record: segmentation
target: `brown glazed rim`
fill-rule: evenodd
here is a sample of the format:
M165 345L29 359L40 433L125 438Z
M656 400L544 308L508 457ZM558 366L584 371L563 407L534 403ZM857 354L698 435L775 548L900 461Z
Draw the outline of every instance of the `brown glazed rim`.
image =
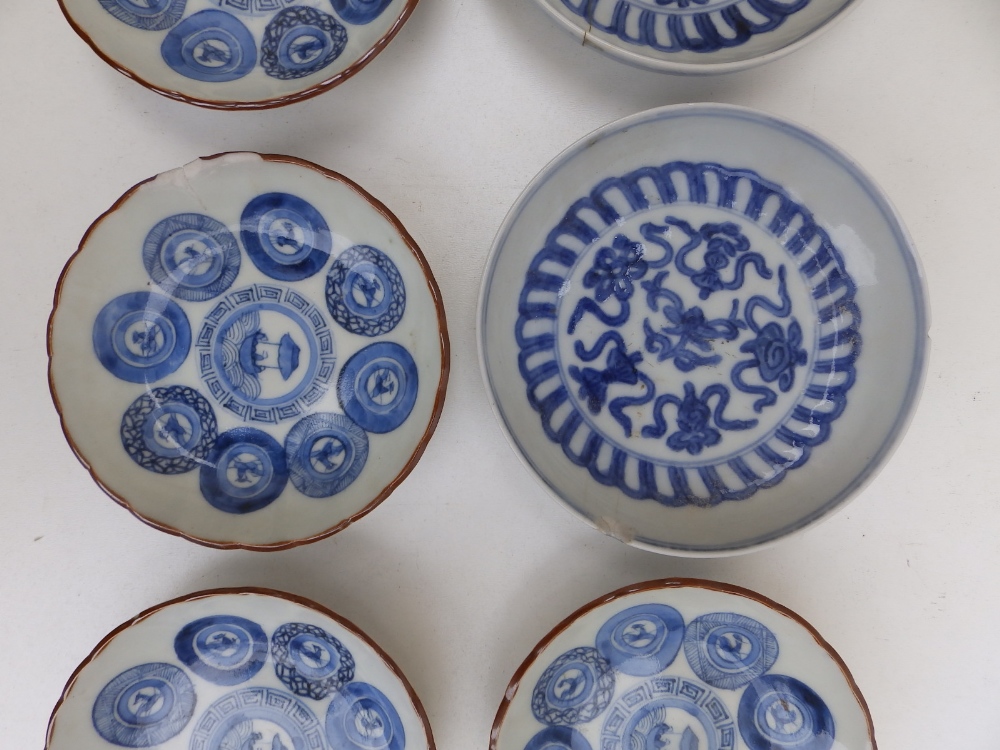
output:
M838 666L861 709L867 722L868 738L871 744L870 750L877 750L873 723L869 707L845 662L827 641L803 618L791 610L762 595L748 589L720 582L690 578L670 578L649 581L630 585L619 589L586 604L563 620L544 637L517 669L506 689L491 730L489 750L498 750L498 741L500 730L512 701L520 687L521 680L543 651L557 637L583 616L602 606L635 593L668 589L695 588L719 592L749 599L763 605L792 620L805 629Z
M71 449L102 491L144 523L166 533L212 548L230 550L275 551L289 549L314 542L336 534L372 511L386 499L410 473L421 457L440 420L450 373L450 343L441 293L427 260L413 238L388 208L353 181L338 173L302 159L290 156L249 152L224 152L195 160L209 161L235 154L253 154L268 162L283 163L311 169L330 179L346 185L363 198L385 218L399 234L421 267L437 313L441 352L441 371L430 420L409 460L399 472L367 506L330 528L305 538L262 544L252 544L205 539L192 535L143 515L132 506L127 499L115 493L99 476L84 456L68 429L54 384L53 367L53 327L67 274L93 233L103 221L122 207L140 188L157 178L150 177L132 187L92 223L84 235L77 249L69 259L60 274L54 295L53 308L48 320L46 338L48 361L48 385L50 394L59 417L61 429Z
M318 612L333 620L368 645L402 684L424 727L428 750L436 750L429 720L423 706L408 680L396 664L381 647L352 622L310 599L277 590L254 587L234 587L199 591L167 601L152 607L120 625L103 638L100 642L72 673L51 713L46 731L45 750L50 748L59 710L69 695L83 669L92 663L119 634L156 613L173 605L221 595L257 595L282 599Z
M174 90L158 86L144 79L133 71L111 58L97 45L69 13L63 0L58 0L61 11L69 24L81 39L107 64L122 74L151 90L168 98L205 108L231 111L240 110L259 110L275 108L312 98L344 82L360 71L385 48L406 22L416 7L418 0L407 0L401 13L385 35L375 42L363 55L341 72L305 90L270 99L249 102L208 100L190 96Z

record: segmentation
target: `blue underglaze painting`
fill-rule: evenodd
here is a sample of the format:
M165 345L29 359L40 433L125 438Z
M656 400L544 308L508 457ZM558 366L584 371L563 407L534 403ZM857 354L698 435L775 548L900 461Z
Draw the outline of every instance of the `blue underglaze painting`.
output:
M739 750L741 736L750 750L831 750L836 730L832 712L816 691L798 679L770 672L778 659L779 639L766 627L752 618L733 612L706 613L687 622L674 607L650 603L633 606L610 616L598 630L595 646L577 646L553 660L538 679L531 694L531 710L538 722L545 724L525 746L525 750L655 750ZM739 705L735 714L727 705Z
M209 402L195 390L184 386L169 386L151 389L133 402L123 416L120 431L123 446L131 458L144 469L161 474L180 474L193 470L204 463L217 437L217 426L215 414Z
M219 615L199 619L188 624L179 631L174 642L174 650L179 660L195 674L217 685L231 686L246 682L260 671L268 657L268 637L258 624L244 618L227 615Z
M119 20L137 29L148 31L159 31L171 28L181 20L188 0L118 0L99 0L100 4L106 11Z
M675 162L604 180L569 209L530 264L520 294L515 336L529 403L539 413L543 429L573 463L587 468L597 483L618 487L627 496L672 506L703 505L745 499L807 462L813 450L828 439L834 422L845 409L861 346L861 313L854 299L856 288L836 247L805 206L791 199L782 188L751 171L709 163Z
M178 74L199 81L212 83L233 81L244 77L254 69L257 61L257 47L253 34L242 22L229 13L219 10L210 9L198 12L186 18L169 32L161 44L161 54L165 63Z
M247 421L273 423L302 416L324 394L333 375L336 359L334 338L324 315L312 302L291 288L266 285L254 285L228 294L207 315L198 336L197 345L201 376L206 388L220 405Z
M301 1L299 0L213 0L219 7L242 15L259 16L265 16L270 15Z
M285 450L291 481L298 491L307 496L317 498L331 497L349 487L362 471L367 460L369 449L368 437L364 430L346 416L333 413L316 413L304 418L293 426L285 439Z
M239 689L214 702L200 717L194 728L190 745L190 750L241 750L258 747L274 750L323 750L324 745L322 725L310 708L295 696L275 688L256 686Z
M326 302L328 310L338 324L352 333L373 337L391 332L400 321L405 311L406 295L402 277L395 265L387 255L376 248L364 245L357 245L347 249L336 258L328 273L326 287Z
M348 23L359 25L367 24L379 17L393 0L330 0L333 7L337 14Z
M120 673L101 690L92 709L93 728L107 741L120 747L141 748L159 745L180 733L189 722L194 712L196 701L195 689L189 678L178 667L165 663L150 663L137 666Z
M348 359L338 379L338 397L347 415L366 431L379 434L393 431L404 423L415 405L419 387L416 363L408 351L402 346L393 342L381 341L364 348Z
M403 750L405 746L405 731L401 720L393 704L382 692L372 685L361 682L352 682L333 694L327 713L325 725L329 747L341 750Z
M284 281L298 281L309 277L320 271L328 261L332 244L330 229L320 212L302 198L287 193L273 192L258 196L248 203L241 216L241 238L248 255L256 267L269 277ZM279 16L301 10L296 8L283 11Z
M95 353L105 368L119 379L135 383L151 383L161 379L177 370L187 357L191 343L191 329L185 313L177 303L167 297L146 292L134 292L119 296L103 307L95 320L92 339Z
M584 19L591 29L611 34L628 44L665 53L689 52L708 53L745 44L754 37L777 29L790 16L807 7L812 0L561 0L565 8Z
M272 653L277 677L295 694L321 701L354 679L355 665L352 654L338 639L317 626L301 623L289 623L279 627L272 636Z
M348 36L346 28L330 15L309 7L297 6L280 11L267 25L261 45L261 66L267 75L282 80L302 78L325 68L340 56L347 44Z
M202 301L214 298L227 290L232 284L240 270L241 254L235 237L223 224L212 218L201 214L185 213L169 217L156 224L146 237L143 247L143 263L152 280L169 295L186 301Z
M200 471L200 487L203 497L214 507L227 513L244 514L260 510L275 501L285 488L289 474L283 448L272 436L260 430L244 427L230 430L219 435Z

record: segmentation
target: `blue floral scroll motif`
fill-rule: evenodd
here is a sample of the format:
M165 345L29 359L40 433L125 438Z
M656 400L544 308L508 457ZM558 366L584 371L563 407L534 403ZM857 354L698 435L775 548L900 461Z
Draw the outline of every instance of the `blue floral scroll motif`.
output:
M591 28L617 37L625 43L663 53L695 52L710 53L743 45L755 36L775 30L790 16L809 6L810 0L563 0L563 5L571 12L581 17Z
M740 733L750 750L829 750L835 745L835 724L831 711L819 695L806 684L794 678L780 675L766 675L750 683L741 698L738 710L738 718Z
M339 640L318 626L302 623L289 623L278 627L272 637L272 653L277 677L295 694L315 700L321 700L339 690L354 678L355 664L352 654Z
M334 694L328 709L326 720L327 737L330 747L346 750L405 750L406 738L402 721L395 707L387 696L372 685L362 682L351 682Z
M345 22L357 25L367 24L374 20L391 4L392 0L331 0L332 7Z
M150 31L160 31L168 29L178 23L183 15L187 0L148 0L137 2L133 0L98 0L105 10L120 21L138 29Z
M693 620L688 626L684 636L684 650L687 660L698 677L713 687L730 690L736 690L758 678L770 669L776 661L779 652L778 641L772 632L754 619L730 611L703 615Z
M372 337L388 333L398 325L405 311L406 295L402 277L392 260L384 253L376 248L364 245L357 245L347 249L336 258L328 273L325 294L327 307L336 322L351 333Z
M569 209L529 265L519 299L515 337L529 404L539 413L546 436L560 444L569 461L586 468L598 483L616 486L627 496L677 506L746 499L808 461L812 450L829 439L833 423L846 407L861 346L861 312L854 300L856 287L837 248L806 207L791 199L784 189L751 171L709 163L672 162L604 180Z
M550 725L574 725L589 722L598 716L610 703L615 687L615 679L613 667L595 648L581 647L568 651L555 660L540 677L532 693L531 706L537 720Z
M260 671L268 657L268 637L259 625L247 619L230 615L213 615L190 622L179 631L174 641L175 653L182 663L198 676L218 685L230 686L242 683L250 679Z
M325 747L323 727L311 709L302 701L283 690L267 687L254 686L241 688L225 695L209 706L195 724L189 746L193 750L227 750L238 748L262 747L278 750L321 749ZM285 744L290 740L292 746Z
M119 674L104 686L95 701L92 711L93 726L100 736L114 745L131 748L144 748L161 744L179 734L189 722L194 712L196 701L195 689L189 678L178 667L165 663L148 663L131 668Z
M282 80L289 80L302 78L317 72L328 66L339 57L347 44L348 36L346 28L330 15L306 6L294 6L281 11L267 24L261 45L261 66L267 75Z
M169 32L161 44L161 55L166 64L177 73L188 78L208 83L225 82L240 79L252 71L257 61L256 42L250 30L240 21L229 13L219 10L208 9L198 12L188 17Z
M217 434L216 417L209 402L195 390L184 386L171 386L152 389L132 403L123 416L120 429L122 444L132 460L145 469L161 474L179 474L193 470L206 461Z

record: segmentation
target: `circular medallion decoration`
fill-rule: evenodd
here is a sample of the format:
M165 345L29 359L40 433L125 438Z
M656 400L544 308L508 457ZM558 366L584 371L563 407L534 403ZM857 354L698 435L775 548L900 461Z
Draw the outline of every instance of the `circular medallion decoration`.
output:
M615 669L630 675L647 676L661 672L673 662L680 648L685 633L683 617L669 605L637 605L621 612L605 622L598 633L596 643L601 654Z
M148 470L161 474L179 474L193 470L204 463L216 438L217 426L215 415L209 402L195 390L184 386L171 386L153 389L136 399L124 414L121 425L121 440L126 451L137 464Z
M390 700L374 686L363 682L353 682L346 685L333 695L326 717L326 734L330 747L345 750L404 750L406 743L405 731L400 716Z
M405 311L406 295L402 278L394 263L386 255L376 248L364 245L358 245L347 249L336 258L328 274L326 288L326 304L335 321L351 333L372 337L388 333L398 325Z
M303 623L288 623L279 627L272 637L272 653L275 664L275 674L295 694L320 701L339 689L354 678L355 668L353 656L340 641L321 628Z
M569 727L555 726L550 726L538 732L525 746L524 750L592 750L591 746L587 739L578 731Z
M392 0L331 0L332 7L342 19L348 23L361 25L370 23L378 17L390 4Z
M191 748L198 750L241 750L258 747L273 750L296 750L310 748L323 748L322 726L309 707L293 696L283 691L267 687L247 687L232 692L213 703L195 725L191 740Z
M254 285L229 294L206 317L198 337L201 376L207 388L223 406L247 421L273 423L300 416L322 397L333 374L336 360L334 339L323 314L312 302L290 288L262 285Z
M265 432L251 428L236 428L219 435L206 462L202 464L200 475L200 486L203 497L214 507L227 513L244 514L260 510L276 500L283 491L288 478L288 471L284 453L280 444Z
M268 75L282 80L302 78L325 68L340 56L348 41L347 30L330 15L305 6L295 6L282 11L267 25L261 47L261 65Z
M298 2L300 0L213 0L221 8L244 15L259 16L266 16L272 14Z
M758 678L772 667L779 655L778 643L772 632L755 620L738 614L725 612L706 614L689 623L684 639L684 649L688 661L699 678L716 688L734 690Z
M593 647L580 647L568 651L555 660L539 679L532 695L531 708L538 720L551 725L571 725L589 722L606 708L614 692L615 676L610 664Z
M828 707L815 691L799 680L781 675L766 675L749 683L740 702L738 717L740 732L750 750L829 750L834 746L835 728L833 717Z
M118 746L136 748L158 745L177 735L187 724L193 715L196 699L194 687L188 677L177 667L164 663L147 663L129 669L119 674L102 689L93 705L92 720L94 728L105 740Z
M309 203L294 195L274 192L257 196L244 209L241 220L241 237L249 257L261 272L274 279L285 281L296 281L310 277L322 269L329 258L332 242L330 230L322 215Z
M159 222L148 234L143 246L143 263L152 280L167 293L177 298L190 301L202 301L214 298L228 289L239 273L241 255L235 237L224 225L212 218L201 214L187 213L172 216Z
M258 673L265 663L268 653L268 637L259 625L245 618L228 615L217 615L200 618L184 626L178 633L174 641L174 650L181 662L197 675L218 685L231 686L245 682Z
M187 0L99 0L102 7L109 13L123 23L141 30L158 31L168 29L179 22L184 13Z
M257 61L256 43L252 34L245 25L229 13L212 9L201 11L187 18L171 30L162 42L161 51L163 59L169 67L182 76L204 82L225 82L240 79L252 71Z
M417 367L412 357L405 348L396 343L383 341L369 346L354 354L346 363L338 379L338 396L347 415L365 430L375 433L387 433L396 429L407 419L416 401L418 389Z
M305 418L293 426L285 440L285 450L292 483L301 492L309 497L324 498L338 493L353 483L364 467L367 460L369 448L367 434L345 415L330 413L317 413Z
M161 379L177 370L187 357L191 342L191 332L187 317L179 305L167 297L144 292L134 292L119 296L103 307L93 325L93 348L98 358L107 370L120 379L135 383L150 383Z

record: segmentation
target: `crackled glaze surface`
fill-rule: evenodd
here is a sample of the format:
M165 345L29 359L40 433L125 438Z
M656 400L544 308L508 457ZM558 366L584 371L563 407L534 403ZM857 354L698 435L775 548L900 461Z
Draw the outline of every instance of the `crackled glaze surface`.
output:
M200 105L224 107L272 106L304 98L336 84L364 66L392 37L414 8L417 0L61 0L65 13L76 30L108 62L161 93Z
M391 216L352 185L306 165L237 153L196 163L143 184L95 226L65 271L52 321L52 389L69 439L102 486L148 521L208 543L270 546L321 536L371 507L410 469L436 421L446 377L442 352L446 339L437 291L422 256Z
M663 552L718 554L754 548L815 521L843 502L875 472L900 435L919 391L927 323L922 279L904 230L873 184L844 156L796 126L751 111L722 106L692 105L651 111L608 126L565 152L531 184L504 222L484 277L480 311L480 344L485 377L502 424L524 459L554 493L588 521L621 538Z
M199 750L431 750L433 743L423 710L398 668L360 631L310 602L274 592L209 593L159 607L111 635L74 675L50 722L47 750L156 747Z
M866 705L844 664L824 641L795 615L746 590L701 581L658 581L627 588L587 605L548 635L516 673L498 714L490 750L847 750L872 750L875 742Z

